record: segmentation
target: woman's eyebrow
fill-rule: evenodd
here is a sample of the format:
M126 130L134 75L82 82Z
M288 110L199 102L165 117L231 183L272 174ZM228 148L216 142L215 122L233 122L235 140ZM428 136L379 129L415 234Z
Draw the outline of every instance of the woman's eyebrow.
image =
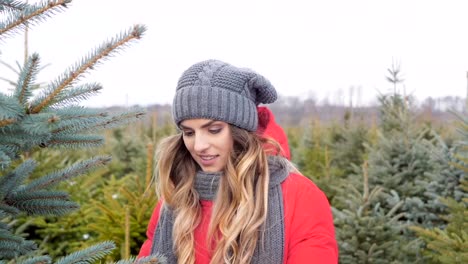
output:
M180 129L190 129L190 128L185 126L181 124L179 126Z

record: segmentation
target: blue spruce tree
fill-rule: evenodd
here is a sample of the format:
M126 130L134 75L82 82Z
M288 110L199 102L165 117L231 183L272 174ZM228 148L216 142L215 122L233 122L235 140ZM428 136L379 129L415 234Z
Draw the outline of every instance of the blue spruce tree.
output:
M393 93L380 96L380 124L377 131L378 137L375 143L368 146L368 156L366 165L362 169L355 166L354 173L347 177L334 205L335 221L340 248L340 263L427 263L428 257L422 252L426 245L410 227L415 226L424 228L443 227L447 222L440 214L446 211L446 207L432 190L442 193L453 194L461 193L458 185L460 174L455 168L442 165L441 160L437 161L435 153L444 153L441 149L435 133L429 129L416 124L409 99L397 92L397 84L402 82L399 66L389 69L390 75L387 79L393 84Z
M141 25L135 25L130 29L105 42L66 70L58 77L40 89L38 94L34 96L33 89L41 86L36 83L36 78L41 66L39 54L31 54L20 68L18 79L14 84L14 91L10 93L0 92L0 263L5 263L10 260L23 263L49 263L53 261L47 256L38 256L33 253L38 246L26 237L17 235L15 231L14 219L20 215L25 214L32 217L36 215L50 215L59 216L70 212L78 208L78 204L70 200L68 193L54 189L59 183L84 174L111 161L109 156L92 157L61 170L51 172L36 179L29 179L37 164L34 160L28 159L26 153L46 148L63 148L70 149L96 147L103 145L103 136L96 134L99 130L117 127L140 118L144 115L144 111L137 109L117 113L96 109L89 109L78 105L80 102L99 92L103 88L97 83L78 84L84 74L93 69L104 60L141 38L146 28ZM54 14L67 8L72 0L52 0L34 4L10 0L0 0L0 39L4 45L6 37L22 32L26 26L33 26ZM57 263L90 263L100 259L114 249L114 242L107 241L58 259ZM158 263L164 260L153 256L138 261L139 263L148 262ZM118 263L133 263L133 259Z
M395 212L401 207L402 202L397 203L389 210L383 208L379 202L384 190L381 186L376 186L371 189L369 185L368 164L365 160L361 167L353 166L355 171L341 187L343 192L339 193L335 199L340 208L333 207L334 216L340 255L339 262L344 264L365 263L391 263L399 258L399 246L402 241L400 234L402 227L398 222L402 215Z
M449 264L464 263L468 263L468 213L467 209L468 203L468 182L464 174L468 171L468 118L465 116L460 116L459 131L461 136L450 149L446 147L441 149L436 161L440 162L438 172L443 177L437 181L432 182L426 193L431 197L436 197L436 201L446 206L441 218L445 220L447 224L431 228L415 226L411 227L426 244L423 253L428 259L428 263L444 263Z
M384 190L380 202L382 207L389 210L399 203L403 205L395 212L402 215L398 222L403 227L400 232L403 239L400 247L398 260L407 263L423 263L427 260L421 253L425 245L408 226L436 227L445 225L445 221L439 216L444 210L445 206L439 202L437 198L427 194L432 183L444 181L443 175L437 173L438 169L437 163L433 159L439 143L436 139L435 132L429 128L417 125L415 121L415 115L412 111L411 98L401 95L395 88L393 94L384 95L379 98L381 103L381 119L379 139L370 152L369 161L370 186L382 186ZM400 72L399 67L389 69L391 76L386 78L395 85L404 81L399 77ZM448 189L448 185L443 188Z

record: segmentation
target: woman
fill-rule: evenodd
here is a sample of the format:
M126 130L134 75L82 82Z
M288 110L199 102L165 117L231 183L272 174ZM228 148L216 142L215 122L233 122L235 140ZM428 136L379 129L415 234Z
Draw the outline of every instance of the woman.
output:
M266 107L256 107L261 103L265 104L274 102L277 97L275 89L266 78L250 70L236 67L220 61L210 60L195 64L184 72L179 80L173 104L173 118L181 133L170 137L160 144L158 152L157 185L161 198L152 215L147 232L148 239L142 246L139 257L160 253L172 263L337 263L338 255L330 206L324 194L308 179L295 170L288 160L289 150L284 132L275 122L273 114Z

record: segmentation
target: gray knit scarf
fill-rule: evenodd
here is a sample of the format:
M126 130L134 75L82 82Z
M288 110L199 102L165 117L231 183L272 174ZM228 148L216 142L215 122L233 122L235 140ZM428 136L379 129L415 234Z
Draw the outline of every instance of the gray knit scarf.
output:
M263 235L263 239L259 239L251 263L258 264L274 264L283 262L285 237L284 224L283 200L281 184L289 174L290 170L288 164L283 158L277 157L269 157L268 160L270 175L270 179L268 199L268 209L267 218L262 230ZM157 227L153 239L151 254L157 254L164 255L167 259L167 264L177 264L177 259L173 250L172 235L173 225L175 217L171 209L164 205L161 210ZM222 177L221 173L212 173L198 172L196 176L195 187L199 194L201 200L213 200L216 196L220 178Z

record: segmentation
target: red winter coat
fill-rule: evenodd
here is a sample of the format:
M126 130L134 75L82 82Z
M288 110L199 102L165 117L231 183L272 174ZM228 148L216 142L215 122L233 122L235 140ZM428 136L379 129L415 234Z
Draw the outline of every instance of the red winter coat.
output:
M338 252L331 211L327 198L315 184L307 178L299 174L291 173L281 184L283 194L285 227L284 263L292 264L313 263L327 264L338 262ZM206 236L213 206L213 201L201 200L202 218L200 225L194 231L195 238L196 264L206 264L210 262L211 256L206 247ZM275 123L274 117L271 111L264 107L259 107L259 127L258 131L275 139L282 145L284 157L290 158L290 154L286 136L281 127ZM153 236L158 222L161 203L159 202L154 210L147 229L147 239L141 249L138 257L149 256L151 249Z

